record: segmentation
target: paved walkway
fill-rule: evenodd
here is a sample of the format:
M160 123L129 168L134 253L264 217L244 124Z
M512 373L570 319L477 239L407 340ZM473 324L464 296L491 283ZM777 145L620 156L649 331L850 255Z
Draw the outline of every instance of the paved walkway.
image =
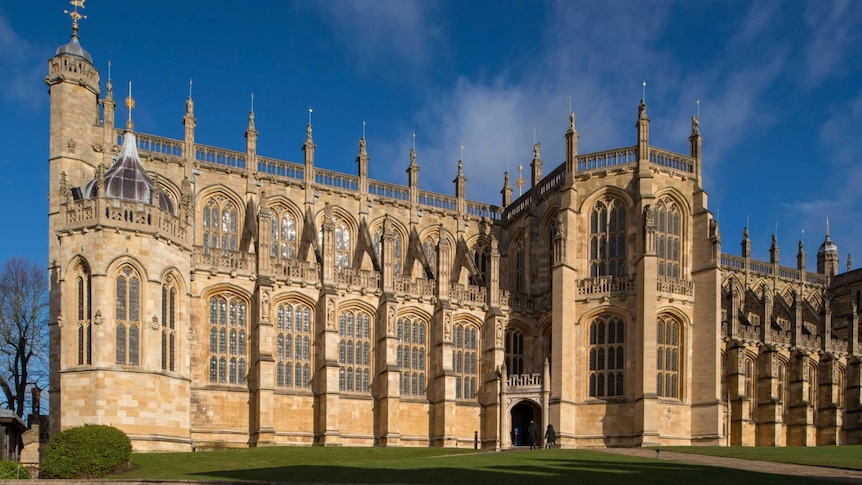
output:
M833 480L837 482L862 484L862 471L824 467L749 460L665 451L659 451L658 459L685 463L732 468L771 474L788 475ZM656 458L657 454L655 449L633 448L591 448L591 450L609 453L646 458Z

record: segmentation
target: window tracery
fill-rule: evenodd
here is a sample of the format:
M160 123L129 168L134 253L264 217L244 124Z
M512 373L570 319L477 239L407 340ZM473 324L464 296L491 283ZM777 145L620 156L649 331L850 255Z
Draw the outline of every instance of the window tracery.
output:
M87 267L83 265L78 266L76 279L76 295L77 339L77 361L78 365L92 365L92 315L91 310L91 279L89 271Z
M681 219L680 211L676 203L669 199L661 199L656 205L655 213L656 217L656 247L658 259L658 275L676 278L680 278Z
M590 216L590 277L611 276L623 276L626 271L626 211L621 200L611 197L607 197L595 203Z
M171 276L167 276L165 283L162 285L161 320L161 367L163 370L176 371L176 323L177 301L177 288Z
M674 398L679 398L680 354L680 324L675 319L665 316L658 317L657 328L657 393L659 397Z
M276 377L278 386L306 389L310 388L311 360L311 307L301 303L282 303L277 306L276 315Z
M238 214L235 205L228 199L222 195L215 195L206 201L203 208L203 244L204 252L221 248L223 254L237 250L238 232Z
M400 317L397 322L396 336L397 340L397 364L401 371L401 394L407 396L421 396L425 394L426 384L426 336L427 326L426 322L418 318Z
M369 314L363 311L355 310L346 310L339 313L339 390L366 393L370 392L371 344L371 318Z
M393 244L394 245L393 252L394 256L393 267L395 276L401 275L402 267L402 240L399 234L395 233ZM375 231L373 237L373 248L378 260L382 265L383 258L381 241L383 237L383 227L378 227Z
M271 250L270 255L273 260L291 260L296 259L297 245L297 225L296 220L292 214L286 209L282 207L273 208L273 213L271 221Z
M210 297L209 314L209 351L210 355L209 368L209 381L219 383L244 384L246 380L247 355L246 346L247 306L245 301L230 293L223 293Z
M624 322L617 316L600 316L591 322L589 332L589 397L609 397L622 396L624 392L625 356Z
M477 364L478 332L475 326L468 324L456 324L454 327L453 356L454 367L456 378L456 398L461 399L474 399L476 396L476 386L478 375Z
M505 335L505 345L504 343L506 364L509 375L519 375L523 373L524 369L524 338L521 331L514 329L508 329Z
M136 366L140 364L140 278L136 271L129 265L122 266L116 278L115 310L116 322L116 364Z

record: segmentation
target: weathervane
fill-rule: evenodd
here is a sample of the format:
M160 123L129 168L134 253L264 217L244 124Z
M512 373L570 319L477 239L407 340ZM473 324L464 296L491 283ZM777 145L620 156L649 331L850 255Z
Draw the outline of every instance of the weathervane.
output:
M84 4L85 0L70 0L70 4L74 7L72 11L64 10L64 13L68 14L72 18L73 22L73 32L76 34L78 30L78 21L83 18L84 20L88 16L83 15L78 12L78 8L84 9L85 8Z

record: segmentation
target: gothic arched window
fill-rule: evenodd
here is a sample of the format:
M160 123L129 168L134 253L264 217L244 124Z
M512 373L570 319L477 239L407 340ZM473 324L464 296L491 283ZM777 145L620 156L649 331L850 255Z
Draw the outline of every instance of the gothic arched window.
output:
M296 258L297 246L297 226L296 221L292 214L287 210L283 208L273 209L273 213L271 223L271 258L278 260L292 260Z
M394 236L393 245L394 245L393 252L394 256L393 267L395 276L400 276L402 269L402 241L400 236L396 232ZM383 259L381 240L383 239L383 227L378 227L375 231L373 237L373 248L378 260L382 265Z
M436 264L436 252L437 242L433 236L427 236L424 241L422 245L423 252L424 252L432 273L436 274L437 269ZM428 277L423 269L422 273L422 277Z
M505 340L505 359L507 370L509 375L519 375L523 373L524 369L524 338L521 331L513 329L506 331Z
M351 230L343 220L337 220L335 228L335 267L339 272L344 268L349 267L350 263Z
M161 319L161 367L163 370L176 371L176 324L177 302L177 288L172 276L168 276L162 286Z
M625 356L624 322L616 316L600 316L591 322L589 330L589 397L609 397L622 396L624 392Z
M661 199L656 205L655 213L656 219L656 248L658 259L658 275L676 278L680 278L681 244L681 215L678 206L669 199Z
M489 281L490 259L490 249L485 245L476 244L473 248L473 252L474 262L478 271L478 275L471 276L470 281L471 285L485 285Z
M597 202L593 208L590 217L590 277L608 276L623 276L626 271L626 211L621 200L614 198L608 197Z
M522 241L518 241L515 246L514 251L514 264L512 277L513 283L512 287L516 293L524 293L525 265L525 253L523 243Z
M398 319L396 332L397 342L397 365L401 372L401 395L406 396L421 396L425 394L426 370L426 357L427 323L418 318L403 317Z
M92 364L92 328L91 297L91 282L89 269L81 263L76 270L77 275L75 279L76 283L76 292L77 342L78 346L77 353L77 361L78 365L88 365Z
M278 305L276 311L276 382L279 387L309 388L311 372L311 317L312 313L310 307L301 303L284 303Z
M657 324L657 392L659 397L674 398L679 398L680 354L680 324L675 319L665 316L659 316Z
M135 366L140 365L140 331L141 327L140 312L141 291L140 284L140 278L137 272L129 265L124 265L120 270L115 280L116 284L115 314L116 318L116 363Z
M475 326L468 324L459 324L454 326L453 356L453 360L456 379L456 398L461 399L474 399L476 395L478 372L477 366L478 332Z
M246 348L247 322L247 305L245 301L230 293L223 293L210 297L209 312L209 352L210 356L209 369L209 382L237 384L244 384L246 380L246 372L247 352Z
M339 390L363 393L370 393L371 347L372 338L371 333L371 318L369 314L363 311L353 310L346 310L339 313Z
M208 199L203 206L203 244L204 252L220 248L225 255L229 251L236 251L238 238L238 214L235 205L222 195L217 195Z

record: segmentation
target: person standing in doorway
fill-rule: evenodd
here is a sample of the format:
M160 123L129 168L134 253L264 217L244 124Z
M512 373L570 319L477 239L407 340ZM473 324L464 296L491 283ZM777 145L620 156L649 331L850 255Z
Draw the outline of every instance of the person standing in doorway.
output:
M534 421L531 420L528 429L528 440L531 450L536 448L537 443L538 439L538 431Z
M546 448L550 449L554 447L555 441L555 431L552 424L548 424L545 435Z

